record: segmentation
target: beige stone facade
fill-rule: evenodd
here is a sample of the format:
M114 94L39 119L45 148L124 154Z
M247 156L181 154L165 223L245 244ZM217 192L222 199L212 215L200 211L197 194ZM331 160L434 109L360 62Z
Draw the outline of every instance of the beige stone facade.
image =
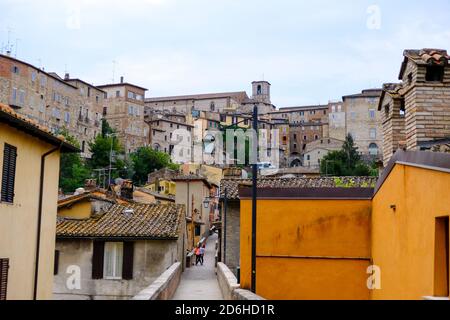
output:
M304 166L311 168L320 168L321 161L328 153L332 151L336 151L341 149L345 141L331 138L322 138L322 139L311 142L307 144L305 148L304 159Z
M358 147L358 152L367 159L376 159L382 156L383 135L381 114L378 110L379 101L381 94L381 90L377 89L372 89L370 90L363 90L362 93L343 97L344 108L346 115L346 133L352 135L356 146Z
M107 93L107 107L103 110L103 115L113 129L115 129L126 153L130 153L135 151L140 147L149 145L149 129L144 120L144 102L146 89L132 84L121 82L122 83L103 85L98 87Z
M150 133L150 146L155 150L161 151L166 153L171 154L175 145L179 143L179 139L182 137L187 139L186 143L192 146L193 142L193 126L183 121L183 117L164 117L160 116L148 121ZM192 156L192 148L186 150L186 155L190 160Z
M74 80L66 81L53 73L48 73L27 63L5 55L0 55L0 102L11 105L20 113L25 115L39 123L48 126L54 133L65 127L79 142L83 150L83 156L89 157L90 155L87 145L101 129L101 114L104 104L104 92L80 80Z
M270 98L270 83L266 81L256 81L252 83L252 96L250 99L245 91L218 93L177 96L147 98L145 102L146 108L146 114L168 112L175 112L198 117L199 112L228 113L232 113L236 112L245 113L251 113L255 104L258 105L260 114L266 114L276 109L272 104Z

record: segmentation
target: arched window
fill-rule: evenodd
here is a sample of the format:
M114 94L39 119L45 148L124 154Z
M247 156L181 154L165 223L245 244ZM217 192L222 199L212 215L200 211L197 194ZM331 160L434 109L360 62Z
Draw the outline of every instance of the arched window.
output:
M259 85L257 87L257 94L260 95L262 94L262 87L263 86Z
M378 148L377 144L373 143L372 142L369 146L369 154L373 156L377 156L378 154Z

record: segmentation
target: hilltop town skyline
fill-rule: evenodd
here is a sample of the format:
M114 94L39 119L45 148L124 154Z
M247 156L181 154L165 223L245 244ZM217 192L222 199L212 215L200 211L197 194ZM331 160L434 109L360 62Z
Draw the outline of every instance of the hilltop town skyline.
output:
M0 41L5 46L9 41L14 55L17 48L17 58L62 75L67 71L74 77L88 80L97 85L112 82L114 68L116 82L123 76L130 81L149 88L148 97L154 97L219 92L250 91L249 81L268 79L273 85L272 99L278 107L325 104L329 101L368 88L380 88L383 82L397 82L399 69L395 61L405 48L445 48L450 41L450 24L445 14L450 4L437 0L424 4L401 1L394 4L387 1L331 4L321 2L310 4L284 1L275 7L250 1L244 4L191 2L179 3L170 0L132 1L125 4L117 2L112 6L104 6L104 1L61 1L48 6L25 0L5 1L1 3ZM58 17L49 21L45 16Z

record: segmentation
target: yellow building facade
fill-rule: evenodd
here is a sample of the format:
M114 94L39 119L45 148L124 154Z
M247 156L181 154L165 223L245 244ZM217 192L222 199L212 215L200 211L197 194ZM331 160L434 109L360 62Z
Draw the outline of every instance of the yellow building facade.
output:
M450 193L450 155L424 152L405 152L399 151L391 161L381 178L373 200L372 219L372 250L373 264L379 267L380 273L380 288L371 292L372 299L422 299L426 297L449 297L449 239Z
M60 153L77 151L76 149L53 135L45 128L37 125L26 118L17 114L8 106L0 105L0 174L2 174L2 195L0 203L0 260L10 268L2 269L2 273L6 272L6 283L2 283L2 288L7 288L3 298L10 300L52 299L52 295L56 216L57 212L59 169ZM15 150L14 155L9 150Z

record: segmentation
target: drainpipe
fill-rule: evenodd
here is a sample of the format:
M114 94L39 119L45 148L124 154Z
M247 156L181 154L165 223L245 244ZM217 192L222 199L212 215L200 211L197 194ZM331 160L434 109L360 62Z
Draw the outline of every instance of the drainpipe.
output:
M228 197L227 188L225 188L224 193L225 198L224 201L223 218L224 226L222 231L223 239L223 263L226 264L226 244L227 230L226 232L227 224L227 213L228 201Z
M42 155L41 160L40 179L39 200L38 213L37 236L36 256L34 280L34 285L33 300L37 300L38 279L39 267L40 250L41 230L43 204L44 174L45 176L45 161L48 156L53 153L61 149L61 145L60 147L55 148Z

